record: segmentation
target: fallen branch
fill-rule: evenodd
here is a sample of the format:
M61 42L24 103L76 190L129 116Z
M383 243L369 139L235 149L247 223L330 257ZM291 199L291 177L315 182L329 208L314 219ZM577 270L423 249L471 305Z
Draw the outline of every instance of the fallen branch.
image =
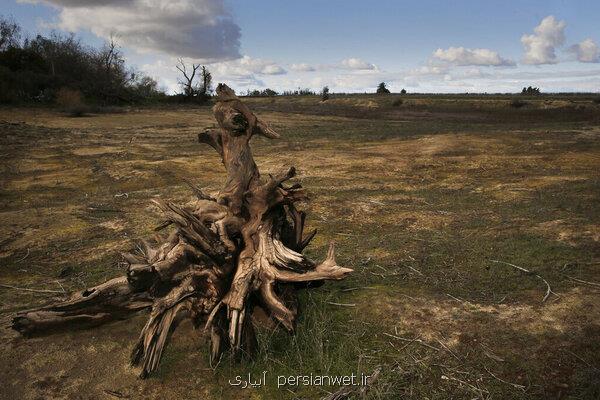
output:
M552 291L550 284L543 277L536 273L514 264L502 261L496 260L492 260L488 260L495 263L498 263L510 266L516 269L529 275L533 275L542 280L546 286L547 289L545 294L542 300L542 303L546 301L550 295L550 294L554 294L557 297L561 297L556 294L556 293Z

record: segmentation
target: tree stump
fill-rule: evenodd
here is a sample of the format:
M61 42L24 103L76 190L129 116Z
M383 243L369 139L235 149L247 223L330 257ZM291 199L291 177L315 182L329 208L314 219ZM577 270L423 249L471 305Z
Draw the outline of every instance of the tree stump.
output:
M279 138L278 134L255 116L227 85L219 83L213 112L219 128L206 130L198 135L199 142L209 144L218 152L227 171L227 179L217 198L212 198L188 181L197 199L183 206L160 200L154 200L166 219L156 230L161 231L170 226L175 227L170 234L157 234L153 241L144 241L136 253L121 254L128 265L126 275L73 294L69 300L37 309L21 312L14 317L12 327L24 335L40 334L60 329L97 325L111 320L124 318L139 310L151 308L150 317L132 351L131 363L141 366L141 378L146 377L157 368L174 320L180 312L186 311L196 327L203 324L210 334L210 361L213 366L228 348L237 353L252 354L255 343L254 329L250 319L257 315L267 316L288 330L293 332L297 314L297 290L306 282L342 279L353 270L336 265L333 242L324 261L317 264L301 254L317 231L304 235L305 213L296 209L295 203L307 199L305 192L298 183L287 187L283 184L295 176L296 170L292 168L263 179L253 158L249 142L253 135L259 134L271 138Z

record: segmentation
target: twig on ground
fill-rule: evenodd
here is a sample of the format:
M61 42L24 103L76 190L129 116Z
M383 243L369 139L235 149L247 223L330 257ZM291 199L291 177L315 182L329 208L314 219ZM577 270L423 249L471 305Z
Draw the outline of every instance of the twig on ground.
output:
M436 337L436 341L448 352L455 358L459 361L461 361L459 357L453 352L441 341L437 338Z
M571 280L576 282L585 284L600 288L600 283L590 282L591 281L586 281L576 278L566 275L565 275L567 278Z
M556 294L556 293L552 291L550 284L543 277L536 273L524 268L511 263L506 262L497 260L492 260L491 258L490 262L498 263L510 266L516 269L529 275L533 275L537 277L543 281L547 288L546 292L542 300L542 303L546 301L550 295L550 294L554 294L557 297L561 297Z
M21 262L23 261L29 256L30 252L30 248L28 248L26 253L25 256L18 260L17 261L17 262Z
M109 395L114 397L119 398L126 399L131 397L129 396L116 391L105 389L104 392L105 393Z
M0 287L16 290L33 292L40 293L45 293L62 294L65 292L63 291L50 290L40 289L34 289L17 287L9 285L1 284L0 283Z
M339 306L354 307L357 305L353 303L343 303L329 302L327 303L332 305Z
M417 301L418 299L414 297L412 297L408 295L401 293L400 293L397 295L408 298L414 301Z
M484 366L484 369L495 379L501 382L512 386L516 388L521 390L525 390L526 386L510 382L509 382L498 377L491 372L488 368Z
M355 287L343 289L340 290L340 292L347 292L351 291L364 289L369 290L376 290L376 288L375 287L371 287L365 286L363 287Z
M460 298L454 296L447 293L446 295L451 298L459 302L464 303L471 303L467 301Z
M597 371L600 371L600 369L594 366L589 363L584 359L578 355L573 352L569 350L564 349L562 350L572 355L589 367Z
M487 346L482 343L480 343L481 347L484 349L483 353L485 354L484 355L493 360L498 362L502 362L506 361L502 358L493 353L493 351Z
M62 292L66 294L66 292L63 286L60 282L59 280L54 281L59 285L62 291Z
M432 349L438 351L440 351L440 349L436 347L432 346L428 344L422 340L417 338L418 339L413 339L405 338L391 334L384 332L382 334L395 339L408 342L415 342L421 345Z
M483 398L483 393L489 393L486 389L481 389L467 382L451 376L442 375L441 378L443 380L455 381L461 384L466 386Z
M424 274L422 272L415 268L409 265L403 265L413 271L422 276L424 276Z

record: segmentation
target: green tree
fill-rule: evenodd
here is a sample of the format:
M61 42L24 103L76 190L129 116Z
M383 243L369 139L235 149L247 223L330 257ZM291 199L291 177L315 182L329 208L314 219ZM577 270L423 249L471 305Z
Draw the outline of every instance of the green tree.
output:
M376 92L378 94L389 94L390 92L388 88L386 86L385 82L381 82L378 86Z
M321 97L322 101L327 101L329 98L329 90L328 86L324 86L322 90Z

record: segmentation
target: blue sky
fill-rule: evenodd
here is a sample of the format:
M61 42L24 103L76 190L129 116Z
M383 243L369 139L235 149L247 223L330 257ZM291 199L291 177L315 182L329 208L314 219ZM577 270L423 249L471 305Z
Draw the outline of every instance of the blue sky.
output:
M98 46L112 34L116 36L130 62L155 78L170 91L177 91L177 71L174 67L178 57L207 64L216 81L225 81L239 91L269 87L279 90L308 87L316 90L327 84L334 91L360 92L373 90L378 82L385 80L393 91L405 88L411 92L511 92L525 85L539 86L545 91L600 91L600 1L365 1L178 0L1 0L2 14L13 16L27 32L74 31L87 43Z

